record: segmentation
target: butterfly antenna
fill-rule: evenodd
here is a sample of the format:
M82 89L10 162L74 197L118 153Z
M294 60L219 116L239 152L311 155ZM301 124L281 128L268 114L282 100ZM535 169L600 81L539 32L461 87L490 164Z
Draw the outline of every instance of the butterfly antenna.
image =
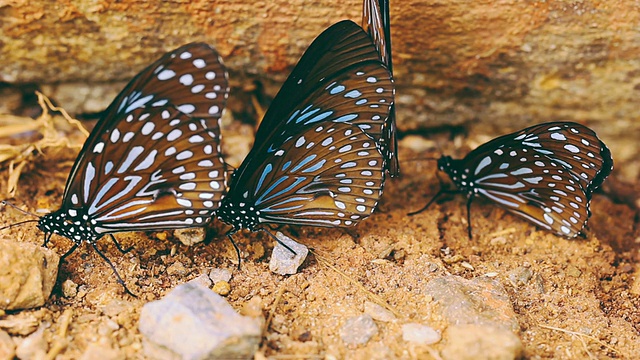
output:
M0 226L0 231L1 231L5 229L12 228L12 227L21 225L27 223L33 222L37 222L40 220L26 220L24 221L23 221L11 224L1 227Z
M124 289L126 293L133 297L137 298L137 295L133 294L127 287L124 281L121 277L113 264L97 247L96 243L92 243L92 246L97 253L104 259L111 268L115 275L117 279L117 281ZM78 245L74 245L74 247L76 246Z
M436 195L432 197L430 201L422 208L416 211L408 213L408 216L412 216L422 212L426 210L438 197L446 192L442 187L440 189Z
M241 259L240 252L239 248L233 239L231 234L227 234L227 236L231 242L236 252L238 260L238 270L242 269L241 268Z
M0 204L7 206L9 206L22 213L28 215L40 218L40 216L38 215L22 209L18 207L10 202L6 200L2 200L1 202L0 200Z

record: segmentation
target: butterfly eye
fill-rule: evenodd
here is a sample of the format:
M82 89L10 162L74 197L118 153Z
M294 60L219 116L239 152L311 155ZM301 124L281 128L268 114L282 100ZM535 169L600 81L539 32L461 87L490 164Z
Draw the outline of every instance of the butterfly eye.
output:
M438 163L439 167L449 175L459 191L467 194L468 233L471 239L471 223L470 210L471 202L475 196L482 196L540 227L570 239L581 233L590 215L589 205L593 191L600 186L613 169L613 161L610 151L591 129L579 124L570 122L552 122L533 126L512 134L502 136L482 145L468 154L463 160L452 160L444 156ZM416 214L424 210L444 191L442 190L422 209L409 215Z

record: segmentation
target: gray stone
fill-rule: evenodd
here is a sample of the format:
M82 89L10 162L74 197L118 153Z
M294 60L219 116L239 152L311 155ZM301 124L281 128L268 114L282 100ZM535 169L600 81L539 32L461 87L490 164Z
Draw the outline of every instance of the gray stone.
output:
M0 330L0 360L10 360L14 359L15 355L15 345L10 336L4 331Z
M58 270L59 257L54 251L28 243L21 243L0 239L0 309L8 310L27 309L42 306L48 299L55 284Z
M513 333L507 329L496 327L477 325L460 325L449 327L445 332L446 343L441 353L443 360L509 360L521 358L523 351L522 341Z
M437 343L441 340L441 336L439 332L429 326L417 323L409 323L402 326L402 336L404 341L425 345L429 345Z
M208 288L211 287L212 283L212 282L209 277L205 274L202 274L197 277L189 281L191 283L197 283L203 286Z
M222 268L215 268L210 271L209 276L209 277L213 283L216 283L220 281L224 281L229 282L232 277L232 274L230 270Z
M150 358L161 359L203 359L226 358L252 358L257 350L261 337L262 318L252 318L239 315L222 297L200 284L190 282L178 286L169 293L163 299L145 304L140 314L139 329L143 337L143 344L145 355Z
M370 315L374 320L382 322L390 322L396 319L395 315L381 305L368 301L364 302L364 313Z
M298 268L304 261L308 253L308 248L305 246L296 242L290 238L284 235L280 232L276 232L276 236L279 240L274 248L270 261L269 268L272 272L282 275L295 274ZM285 244L296 253L294 254L280 243Z
M205 232L203 228L188 228L186 229L178 229L174 231L174 236L183 244L189 246L194 245L201 242L205 239Z
M438 304L442 312L444 319L452 325L472 324L499 327L515 332L520 329L508 295L500 283L493 279L485 277L477 277L471 280L467 280L461 277L451 275L436 278L427 283L425 287L426 294L431 295Z
M378 329L377 326L370 315L366 314L359 316L348 318L340 331L340 335L343 342L348 345L359 345L366 344L372 337L378 333Z

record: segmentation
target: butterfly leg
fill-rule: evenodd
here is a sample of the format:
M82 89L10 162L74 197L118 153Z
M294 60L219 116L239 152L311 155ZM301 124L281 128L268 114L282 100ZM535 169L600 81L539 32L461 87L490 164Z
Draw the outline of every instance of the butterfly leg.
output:
M468 198L466 206L467 207L467 211L468 231L468 237L470 241L472 238L472 233L471 214L471 204L473 199L473 195L472 195L468 197Z
M238 270L242 269L241 268L241 260L240 251L237 245L233 239L231 234L228 234L227 236L231 242L236 252L238 260Z
M114 235L113 234L109 234L113 242L118 250L123 254L125 254L132 250L133 246L128 247L127 249L123 249L119 243L117 241Z
M72 247L63 255L61 256L60 261L61 262L63 261L70 255L75 251L79 244L75 242L74 242ZM45 243L46 245L46 240ZM49 237L50 239L50 236ZM48 239L47 240L48 242Z
M54 234L52 233L45 233L44 241L42 246L46 248L48 243L49 242L51 237Z
M94 249L107 263L111 268L115 275L119 284L122 285L126 293L133 297L138 297L130 291L127 287L124 281L119 274L117 270L113 264L98 248L95 242L92 245Z
M263 229L262 230L264 231L273 239L292 253L293 256L295 256L298 254L286 244L281 241L273 234L267 230Z

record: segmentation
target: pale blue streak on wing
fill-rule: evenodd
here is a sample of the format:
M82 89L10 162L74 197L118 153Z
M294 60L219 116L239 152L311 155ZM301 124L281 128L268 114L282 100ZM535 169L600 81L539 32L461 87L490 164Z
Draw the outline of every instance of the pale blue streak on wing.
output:
M322 121L333 114L335 112L331 111L326 111L322 113L321 113L305 122L305 125L307 125L318 122Z
M282 167L282 170L283 172L287 170L291 164L292 163L291 161L287 161Z
M298 177L294 182L294 183L272 195L265 199L260 201L261 202L268 201L272 199L287 193L292 190L299 185L299 184L307 179L306 177ZM264 194L258 200L262 199L266 194L270 192L280 183L282 182L278 181ZM287 179L290 177L288 176L284 177L280 179ZM258 205L258 202L256 202L256 205Z
M271 163L268 163L265 167L255 190L254 195L256 195L261 188L266 177L272 170L272 166Z
M281 183L288 179L290 177L288 176L282 176L282 177L273 183L256 201L255 204L258 205L264 201L263 199ZM257 191L253 194L257 196Z
M325 161L327 160L323 159L314 165L306 169L302 170L302 174L303 173L313 172L319 170L327 162Z
M312 110L307 112L303 112L296 120L296 123L298 123L302 122L311 116L315 114L322 109L318 108L316 108Z
M353 120L357 118L358 116L358 114L347 114L333 120L333 122L337 122L337 123L341 122L345 122Z
M291 170L291 172L295 172L299 170L299 169L307 164L313 160L318 156L314 154L308 156L299 163Z

